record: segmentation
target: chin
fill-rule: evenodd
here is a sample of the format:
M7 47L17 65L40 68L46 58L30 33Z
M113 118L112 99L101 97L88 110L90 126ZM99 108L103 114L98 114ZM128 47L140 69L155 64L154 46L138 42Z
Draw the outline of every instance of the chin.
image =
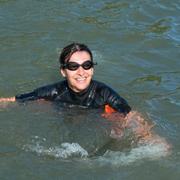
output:
M76 92L80 92L86 89L87 87L88 89L88 85L89 86L91 81L88 79L85 80L87 81L79 81L81 82L74 81L71 85L71 89L75 91Z
M89 80L87 83L87 81L85 82L76 83L76 86L75 84L74 89L76 89L80 91L82 91L86 89L90 84Z
M88 86L82 86L84 87L73 88L77 91L75 92L80 92L86 89Z

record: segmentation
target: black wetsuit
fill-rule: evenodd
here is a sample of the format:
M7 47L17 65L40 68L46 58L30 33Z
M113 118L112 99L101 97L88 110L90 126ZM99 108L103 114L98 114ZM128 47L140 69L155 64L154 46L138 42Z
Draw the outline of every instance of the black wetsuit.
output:
M41 87L29 93L18 95L16 96L16 100L22 102L32 100L43 99L51 101L55 101L65 103L76 105L83 106L90 108L99 108L103 107L107 104L119 112L126 114L131 110L130 106L127 103L123 98L119 96L116 92L106 85L100 82L93 80L91 82L88 88L79 93L75 92L71 89L70 89L66 80L62 81L54 84Z

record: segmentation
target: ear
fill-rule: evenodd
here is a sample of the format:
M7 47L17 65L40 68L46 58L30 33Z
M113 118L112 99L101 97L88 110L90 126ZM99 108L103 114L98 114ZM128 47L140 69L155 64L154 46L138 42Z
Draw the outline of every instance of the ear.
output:
M60 72L63 77L66 77L66 74L64 69L62 68L61 67Z

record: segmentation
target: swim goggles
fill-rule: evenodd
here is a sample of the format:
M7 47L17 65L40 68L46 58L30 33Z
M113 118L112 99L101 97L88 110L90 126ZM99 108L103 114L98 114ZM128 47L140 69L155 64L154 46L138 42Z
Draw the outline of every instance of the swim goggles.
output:
M95 65L97 65L97 63L94 63L90 60L86 60L88 61L83 62L85 63L79 64L75 62L68 62L60 66L63 68L73 71L77 70L80 66L85 70L89 70L90 69Z

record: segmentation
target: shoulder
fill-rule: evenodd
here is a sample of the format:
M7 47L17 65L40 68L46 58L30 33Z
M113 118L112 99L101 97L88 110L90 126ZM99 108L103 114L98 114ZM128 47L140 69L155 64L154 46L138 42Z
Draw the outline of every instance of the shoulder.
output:
M109 86L108 86L104 83L96 80L92 80L92 84L98 88L109 88Z
M118 96L118 93L109 86L103 82L98 81L94 80L92 82L93 84L96 88L96 92L104 96L108 96L112 94L114 94Z

